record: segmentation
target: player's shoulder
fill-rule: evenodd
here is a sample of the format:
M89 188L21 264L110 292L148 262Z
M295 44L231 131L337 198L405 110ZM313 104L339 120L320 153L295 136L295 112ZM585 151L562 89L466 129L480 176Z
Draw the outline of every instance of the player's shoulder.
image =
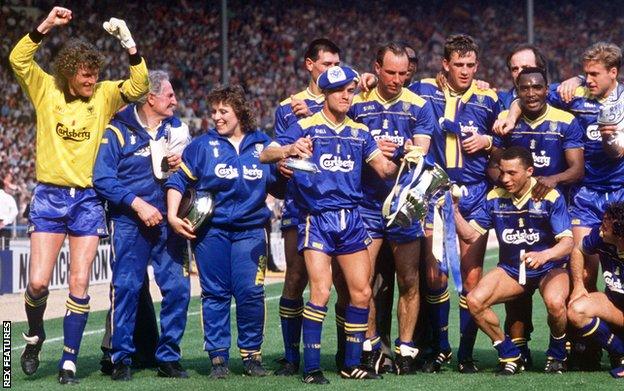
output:
M326 121L321 111L318 112L310 116L299 119L295 124L303 129L306 129L315 126L321 125L325 125Z
M505 189L500 187L495 187L487 193L486 200L489 201L497 199L507 198L511 198L511 194Z
M400 98L401 102L405 102L418 107L422 107L426 104L426 100L424 98L412 91L407 88L403 88L402 91Z
M547 114L546 115L546 120L567 123L565 124L570 124L576 117L571 113L557 108L549 105Z
M296 93L281 101L279 104L280 107L286 106L290 106L291 103L293 98L303 100L303 99L307 99L309 94L308 95L307 90L303 90L301 91Z
M365 124L357 122L352 119L348 117L345 120L345 126L348 126L352 128L352 129L356 129L367 132L369 131L369 129Z
M482 99L484 98L479 98L480 96L485 98L489 100L494 103L498 102L499 98L499 97L496 91L490 88L486 89L482 89L476 88L474 90L474 94L477 98L478 99Z
M553 204L559 200L563 200L562 194L555 188L554 188L549 191L546 194L543 199Z

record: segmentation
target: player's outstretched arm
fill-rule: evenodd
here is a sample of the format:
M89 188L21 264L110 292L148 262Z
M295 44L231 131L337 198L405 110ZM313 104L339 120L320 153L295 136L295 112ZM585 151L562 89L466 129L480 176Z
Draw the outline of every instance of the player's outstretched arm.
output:
M53 28L57 26L62 26L67 24L71 21L72 17L72 11L66 8L57 6L52 9L48 15L41 23L37 28L40 33L45 34L49 32Z

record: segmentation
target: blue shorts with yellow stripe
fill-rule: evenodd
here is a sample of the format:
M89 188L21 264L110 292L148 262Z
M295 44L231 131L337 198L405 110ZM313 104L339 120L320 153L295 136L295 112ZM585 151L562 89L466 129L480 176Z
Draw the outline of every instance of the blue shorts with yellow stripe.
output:
M75 236L95 236L106 237L108 233L104 208L101 200L93 188L75 188L39 183L34 189L30 205L28 233L38 232L59 233Z
M620 202L624 201L624 188L609 192L601 192L589 189L582 185L574 195L569 209L570 213L572 226L576 226L592 228L600 226L605 211L608 204L618 201Z
M374 239L385 239L397 243L406 243L411 242L425 235L420 221L416 221L409 227L405 228L394 225L387 227L387 222L383 217L381 211L376 211L360 206L359 210L366 228L370 236Z
M281 230L286 230L292 228L296 228L299 223L299 210L296 206L294 200L291 198L286 198L282 209Z
M320 214L311 215L309 214L301 218L301 222L298 226L298 249L300 253L305 249L310 249L319 251L332 256L353 253L366 249L372 240L368 232L364 226L364 223L358 209L327 210Z
M483 204L485 203L487 194L490 188L490 184L485 180L482 182L460 185L462 195L459 201L459 211L466 221L474 219L476 213ZM431 200L425 220L425 225L426 229L433 229L433 224L434 208L439 198Z

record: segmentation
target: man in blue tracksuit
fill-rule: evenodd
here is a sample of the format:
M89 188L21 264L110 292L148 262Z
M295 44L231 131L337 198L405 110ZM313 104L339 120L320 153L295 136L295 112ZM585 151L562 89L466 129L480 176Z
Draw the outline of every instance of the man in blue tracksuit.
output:
M111 308L113 380L131 380L131 357L135 350L133 339L139 295L150 259L154 270L155 278L163 297L160 315L161 325L161 334L156 351L159 377L188 377L187 373L179 363L181 357L179 345L186 325L186 314L190 297L189 275L183 271L182 252L184 248L184 240L172 232L162 217L167 215L163 182L156 179L153 168L150 143L166 138L170 152L175 148L174 144L183 145L188 143L188 127L173 115L177 102L167 74L161 71L151 71L150 76L150 92L137 104L132 104L116 114L107 128L100 146L94 169L93 180L96 191L108 202L108 210L111 227L111 242L113 250ZM171 155L168 160L169 166L179 164L180 156Z
M267 256L267 244L265 226L270 216L270 212L265 203L268 189L276 180L276 171L274 165L260 164L259 155L270 142L270 137L255 128L253 116L241 87L227 87L212 91L208 98L216 128L197 138L185 149L182 158L181 169L171 176L167 182L168 220L174 230L189 239L194 239L193 244L202 291L202 316L204 332L204 348L209 354L212 364L211 378L224 378L228 376L228 368L230 341L230 308L232 297L236 299L236 312L238 332L237 344L243 361L245 374L251 376L265 376L268 372L262 367L261 350L265 314L264 301L264 280ZM211 221L195 230L184 220L177 217L179 203L187 187L193 187L199 192L205 191L213 194L215 206Z

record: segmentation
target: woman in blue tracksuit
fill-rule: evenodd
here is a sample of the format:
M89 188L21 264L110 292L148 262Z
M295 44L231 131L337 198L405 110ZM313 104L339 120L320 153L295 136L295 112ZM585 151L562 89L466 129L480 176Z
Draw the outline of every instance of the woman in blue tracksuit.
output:
M197 138L183 152L181 168L167 181L168 220L174 230L186 238L194 239L193 243L202 291L202 311L204 334L204 349L209 352L212 363L211 377L222 378L227 377L230 342L230 308L232 296L236 299L238 343L246 374L253 376L263 376L267 374L261 363L261 345L263 341L264 313L264 279L267 256L267 241L264 227L270 216L270 212L265 203L268 187L276 182L276 171L274 166L260 163L259 155L270 142L270 138L262 132L255 129L254 118L241 87L229 87L212 91L208 96L216 128ZM182 195L189 185L200 191L207 191L213 194L215 201L214 213L210 222L193 232L188 220L178 219L177 214Z

